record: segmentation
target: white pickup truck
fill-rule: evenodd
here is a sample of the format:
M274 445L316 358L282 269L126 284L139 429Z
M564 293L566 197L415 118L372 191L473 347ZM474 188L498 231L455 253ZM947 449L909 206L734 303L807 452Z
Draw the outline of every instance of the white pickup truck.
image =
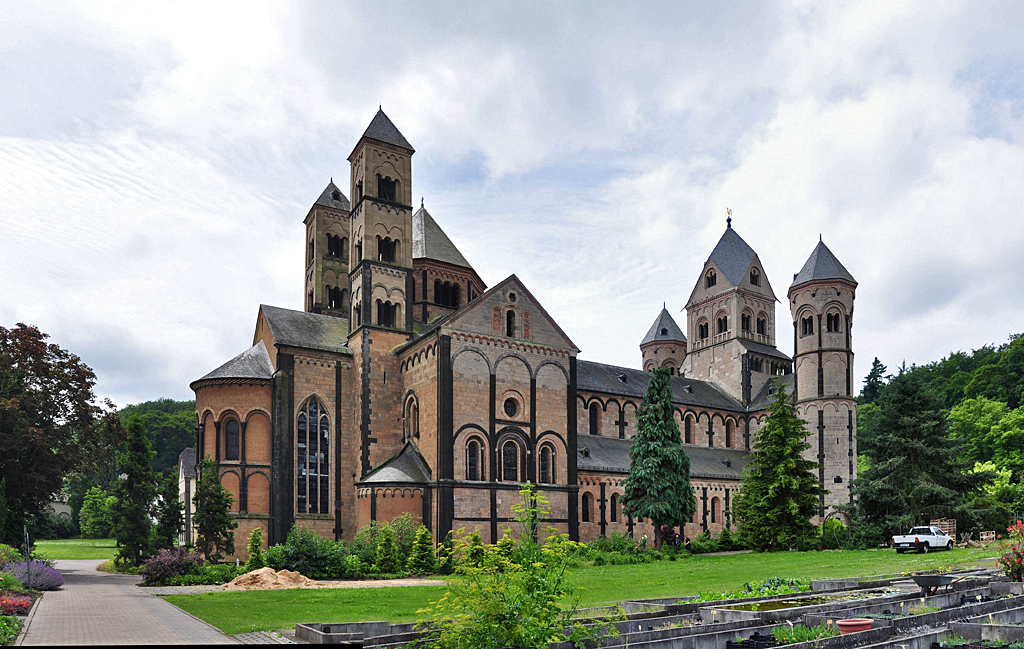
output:
M892 545L898 554L911 550L917 550L923 554L935 549L942 549L951 550L954 543L953 539L936 526L920 526L912 528L907 535L897 535L892 538Z

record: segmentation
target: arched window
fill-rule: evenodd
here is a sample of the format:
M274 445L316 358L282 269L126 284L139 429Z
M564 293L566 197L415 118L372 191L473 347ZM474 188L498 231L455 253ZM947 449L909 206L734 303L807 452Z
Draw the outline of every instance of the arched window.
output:
M342 200L341 199L342 195L340 191L336 189L337 190L333 190L331 195L333 200L338 201Z
M226 422L225 431L225 460L230 461L235 461L239 460L240 427L238 420L231 419Z
M600 435L599 426L599 405L596 403L592 403L589 408L589 433L592 435Z
M727 333L728 329L728 316L722 316L717 319L717 329L716 334L720 334Z
M344 262L348 262L348 242L347 238L340 238L339 247L339 255Z
M748 333L752 331L752 316L748 314L741 314L741 328L743 332L748 332Z
M329 513L329 452L330 422L326 409L316 398L309 400L300 410L297 420L296 435L297 455L296 453L297 513Z
M505 336L511 338L516 338L516 316L514 310L510 309L506 313L506 329Z
M618 522L618 507L619 509L618 494L612 494L610 504L610 522Z
M502 480L509 482L519 482L519 446L514 440L507 440L502 446Z
M398 241L387 238L382 238L377 235L378 257L378 261L389 263L395 263L398 251Z
M726 420L725 427L725 445L728 449L732 447L732 420Z
M593 498L589 492L584 492L582 496L581 517L581 521L587 523L591 522L591 514Z
M451 292L451 306L458 308L460 305L461 290L459 284L453 284Z
M380 326L389 327L396 327L400 316L400 305L394 304L390 302L383 302L377 299L377 322Z
M826 328L827 332L840 332L840 314L836 313L830 313L826 315L826 320L827 326Z
M813 316L809 316L801 319L801 335L805 336L808 335L812 335L814 332L814 327Z
M389 176L383 177L379 174L377 174L378 191L377 193L379 198L385 200L394 202L396 199L397 180L393 180Z
M719 498L713 497L711 503L711 523L718 523L720 502Z
M760 274L759 270L756 268L752 268L750 272L750 283L755 286L761 286Z
M419 425L419 419L418 404L414 396L410 396L406 403L404 422L404 439L414 438L420 438Z
M315 245L314 240L310 240L308 244L308 256L307 265L311 263L315 257Z
M705 284L706 288L710 288L716 285L717 281L717 276L714 270L709 270L705 277Z
M691 431L692 419L690 416L686 416L684 424L684 443L688 444L692 444L691 437Z
M756 333L763 336L767 336L767 320L763 318L757 318L756 323Z
M554 484L556 481L555 468L555 451L552 445L548 444L543 444L540 450L540 477L539 482L545 484Z
M709 338L709 322L704 322L699 324L698 325L698 339L705 340Z
M479 480L483 479L482 464L482 448L480 442L475 438L469 440L466 450L466 480Z

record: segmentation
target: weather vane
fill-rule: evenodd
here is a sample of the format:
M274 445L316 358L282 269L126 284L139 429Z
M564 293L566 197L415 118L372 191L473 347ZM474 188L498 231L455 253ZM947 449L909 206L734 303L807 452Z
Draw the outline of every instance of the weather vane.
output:
M732 219L731 217L732 213L731 209L727 207L726 209L727 213L727 227L731 229L731 223Z

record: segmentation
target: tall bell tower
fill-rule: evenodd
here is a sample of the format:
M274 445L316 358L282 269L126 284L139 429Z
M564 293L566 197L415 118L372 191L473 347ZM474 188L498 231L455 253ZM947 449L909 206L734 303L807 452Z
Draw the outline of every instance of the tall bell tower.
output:
M793 281L788 294L794 329L795 399L797 411L807 424L809 449L805 453L806 458L817 463L819 483L828 492L821 498L819 516L824 518L834 506L850 502L850 483L856 476L856 425L857 407L853 387L852 323L857 282L823 242L821 240Z

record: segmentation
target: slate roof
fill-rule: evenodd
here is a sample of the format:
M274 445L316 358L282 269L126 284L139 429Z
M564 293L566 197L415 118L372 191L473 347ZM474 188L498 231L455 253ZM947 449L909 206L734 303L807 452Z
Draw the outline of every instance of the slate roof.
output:
M423 484L430 480L431 472L425 461L412 443L407 443L399 453L383 463L369 473L361 480L359 484L374 483L410 483Z
M737 234L730 224L712 252L709 258L734 286L738 286L756 256L756 252Z
M776 348L771 346L756 342L743 339L738 339L736 340L749 351L760 354L777 358L782 360L793 361L790 357Z
M271 359L262 340L249 349L192 383L216 379L260 379L271 380L274 370Z
M413 258L427 258L463 267L473 268L425 208L421 205L420 209L413 214Z
M640 370L609 365L589 361L577 360L577 390L600 392L632 397L642 399L652 374ZM672 376L671 381L674 403L702 407L714 408L742 413L744 409L740 403L711 383L677 376Z
M267 322L276 344L341 353L352 353L347 346L348 320L318 314L275 307L261 304L260 308Z
M650 329L644 337L640 344L643 345L650 342L661 341L678 341L686 343L687 339L670 314L664 306L659 315Z
M839 261L821 239L799 272L795 275L791 287L808 282L835 279L841 279L857 284L856 280Z
M314 204L345 211L350 211L350 204L349 200L339 188L334 184L332 179ZM336 201L333 197L334 192L340 192L340 199Z
M406 149L411 152L415 152L414 148L399 131L397 128L380 108L361 137L372 139Z
M769 391L773 387L774 379L766 383L752 400L748 409L750 411L759 411L767 409L770 405L772 401ZM779 377L788 393L792 395L795 378L795 372Z
M633 440L598 436L580 435L577 442L578 448L577 467L578 471L596 471L628 474L630 466L629 450ZM748 454L745 450L704 447L685 445L684 449L690 460L690 477L738 480L748 462Z
M179 454L179 472L186 478L197 478L196 465L196 450L193 446L185 449Z

